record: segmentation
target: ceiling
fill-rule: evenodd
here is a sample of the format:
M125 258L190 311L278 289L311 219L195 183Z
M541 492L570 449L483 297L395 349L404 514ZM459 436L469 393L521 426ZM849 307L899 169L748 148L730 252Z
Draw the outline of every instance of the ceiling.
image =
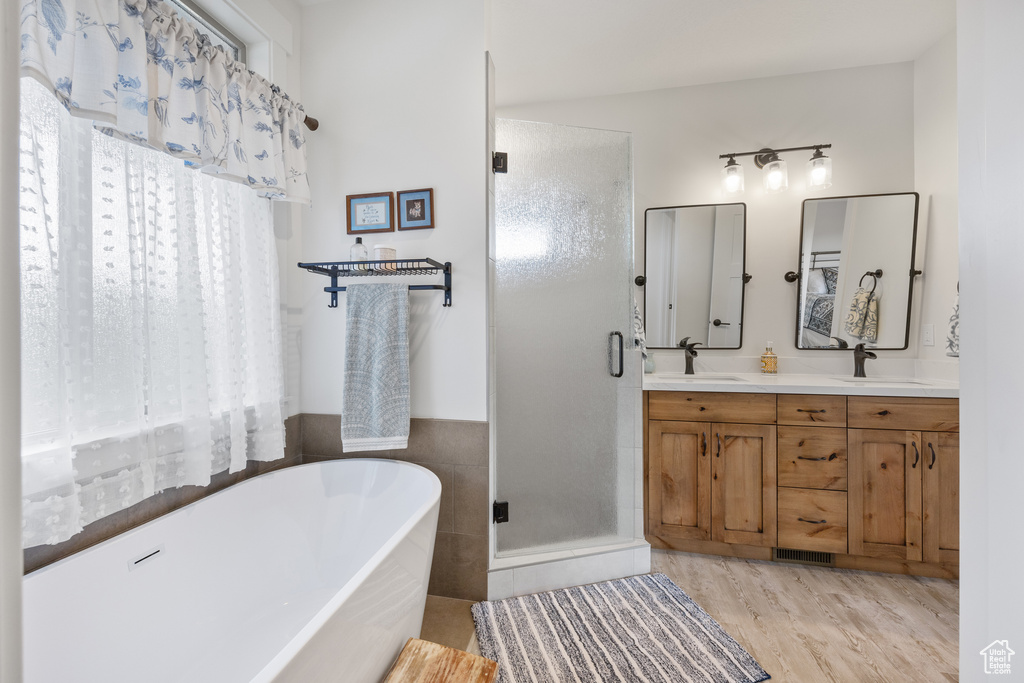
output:
M491 0L490 50L496 69L496 99L499 106L632 92L914 60L940 38L955 28L955 0Z

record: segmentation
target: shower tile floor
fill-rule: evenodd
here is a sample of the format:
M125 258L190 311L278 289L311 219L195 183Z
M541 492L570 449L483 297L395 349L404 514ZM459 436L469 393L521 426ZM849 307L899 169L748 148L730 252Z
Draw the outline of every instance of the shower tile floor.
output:
M955 581L654 550L652 554L652 571L666 574L713 617L780 683L872 681L902 681L927 683L958 680L958 625L959 583ZM479 655L471 613L472 602L428 595L421 638Z

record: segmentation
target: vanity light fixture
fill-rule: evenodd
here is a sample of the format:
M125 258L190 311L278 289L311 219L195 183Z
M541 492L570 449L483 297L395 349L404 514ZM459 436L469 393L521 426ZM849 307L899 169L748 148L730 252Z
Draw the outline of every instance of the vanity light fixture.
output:
M808 188L813 189L826 189L832 185L832 164L831 159L823 154L820 147L816 147L813 155L806 165L807 169L807 180Z
M726 165L722 170L722 180L724 193L728 196L733 197L742 194L744 190L744 175L743 168L735 160L735 158L730 156Z
M763 170L762 182L766 193L771 194L783 192L788 188L788 175L786 162L779 157L779 153L804 150L814 150L814 154L807 165L808 175L808 187L814 189L823 189L831 186L831 159L823 154L821 150L831 148L831 144L816 145L777 149L765 148L757 151L721 154L719 159L729 159L722 173L723 192L727 196L736 196L744 191L743 169L734 159L739 156L754 156L755 165Z

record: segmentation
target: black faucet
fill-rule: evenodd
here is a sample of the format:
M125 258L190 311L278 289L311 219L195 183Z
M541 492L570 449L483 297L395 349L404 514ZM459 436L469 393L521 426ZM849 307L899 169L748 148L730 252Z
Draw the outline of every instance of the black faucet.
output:
M855 366L854 377L861 378L866 377L864 365L866 359L876 359L877 357L875 353L865 350L865 343L861 343L856 345L854 352L854 358Z
M838 344L838 348L845 349L849 348L849 344L845 339L838 337L830 337L830 339L835 339Z
M677 345L685 350L686 363L685 374L690 375L694 375L693 361L698 355L695 347L702 344L698 342L692 343L688 343L689 337L684 337Z

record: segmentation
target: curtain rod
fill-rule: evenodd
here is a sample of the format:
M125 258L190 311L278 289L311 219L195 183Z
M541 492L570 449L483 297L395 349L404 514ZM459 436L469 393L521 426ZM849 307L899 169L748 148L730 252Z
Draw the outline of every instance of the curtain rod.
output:
M314 118L307 115L304 119L304 123L309 130L314 131L318 130L319 124L318 120Z

